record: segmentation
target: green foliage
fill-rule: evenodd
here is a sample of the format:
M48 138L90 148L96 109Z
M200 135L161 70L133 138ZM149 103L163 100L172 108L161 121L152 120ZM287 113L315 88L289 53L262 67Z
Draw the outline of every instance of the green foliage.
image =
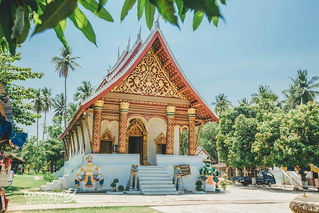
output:
M79 3L85 8L95 14L96 16L109 22L113 22L114 21L111 15L110 14L106 9L102 7L99 10L99 4L94 0L78 0L78 4Z
M203 191L202 186L203 185L202 181L198 180L197 180L195 184L196 186L196 190L199 191Z
M70 16L77 6L77 0L57 0L53 1L50 1L50 2L46 4L45 9L43 13L39 18L41 21L41 23L37 24L35 30L33 34L35 34L43 31L49 28L53 28L61 21Z
M308 74L307 70L298 70L297 72L297 76L295 79L291 78L293 82L288 90L285 90L284 93L286 97L285 103L286 105L286 110L293 109L297 107L298 105L302 104L306 104L310 101L315 101L316 98L319 94L318 87L319 89L319 81L318 83L319 77L317 76L313 76L312 78L308 78Z
M46 173L43 178L45 178L43 179L49 182L51 182L56 179L53 175L52 173Z
M5 43L1 43L10 50L11 55L15 55L16 47L24 42L28 35L31 29L31 21L35 25L35 29L32 35L45 31L47 29L54 29L57 37L60 40L64 47L68 46L67 41L64 34L66 19L70 19L78 30L82 32L87 39L96 45L96 37L93 29L86 15L79 9L78 4L82 5L84 8L103 20L110 22L114 21L111 15L105 8L106 0L56 0L52 1L36 0L22 0L18 1L2 0L0 3L0 39L4 37ZM145 11L145 18L148 28L151 29L153 25L156 10L164 20L178 27L179 27L179 18L183 23L187 12L194 12L194 17L193 30L197 29L205 14L209 22L213 21L214 25L217 26L219 18L223 18L220 12L219 6L219 2L225 6L226 0L206 0L202 1L186 0L137 0L137 16L139 21ZM125 0L123 6L121 13L120 20L123 21L136 2L136 0Z
M136 0L125 0L121 13L121 20L122 22L127 15L129 11L129 9L130 11L136 2Z
M61 115L63 118L64 122L64 126L66 129L67 125L67 94L67 77L69 73L69 69L70 69L75 72L75 68L81 66L75 61L80 58L78 57L72 57L72 50L70 46L65 47L61 48L61 57L55 56L52 58L51 62L55 64L55 71L59 73L59 77L63 77L64 79L64 87L65 91L64 92L64 96L62 95L57 96L58 100L54 101L55 111L55 115ZM74 16L74 21L76 21L75 18Z
M75 26L77 28L83 33L86 38L94 44L96 45L96 36L91 24L84 13L78 8L75 8L73 12L69 17Z
M200 11L196 11L193 17L193 30L195 31L199 26L203 19L204 15L204 13Z
M20 124L27 125L32 125L35 121L35 119L41 117L37 114L32 113L33 107L31 103L26 103L26 100L32 100L36 95L36 90L32 88L27 88L20 85L15 84L15 81L25 81L29 79L39 79L43 77L43 73L32 72L30 68L23 68L13 65L14 62L22 59L20 53L15 56L10 56L4 52L0 52L0 80L3 84L9 96L12 106L14 117L15 122Z
M225 193L226 191L226 189L229 184L228 183L226 180L222 180L221 182L220 180L220 185L222 188Z
M310 102L306 105L301 105L284 116L280 126L280 137L275 141L274 146L276 165L281 166L297 166L302 169L312 163L318 166L319 162L319 108L316 102Z
M74 103L70 103L67 108L67 121L70 122L73 118L77 111L77 105Z
M256 164L255 159L255 153L251 153L252 145L255 140L255 135L257 132L257 114L256 107L247 105L240 105L227 111L220 116L220 121L219 132L217 136L217 144L221 159L225 160L229 164L236 167L252 167Z
M65 190L62 188L57 188L53 189L53 192L63 192Z
M114 192L118 191L116 190L116 186L119 181L117 178L115 179L114 179L112 183L109 185L112 187L112 191ZM124 191L124 186L123 189Z
M219 116L232 106L231 102L228 100L226 95L221 93L222 94L220 94L216 96L215 97L215 102L210 103L216 107L214 109L215 111Z
M188 153L188 131L186 130L184 131L183 132L181 136L181 141L179 153L181 155L187 155Z
M151 4L149 0L145 0L145 17L146 23L149 29L151 30L152 27L154 22L155 8L156 7L152 4Z
M203 146L210 155L215 159L219 158L218 157L216 142L217 142L216 137L219 131L219 124L216 122L211 122L213 123L209 123L203 126L203 129L202 129L199 141L199 146Z
M119 185L118 190L121 192L125 191L124 190L124 186L123 185Z
M92 85L90 81L82 81L80 86L76 88L76 93L74 95L74 101L79 101L81 103L86 99L92 95L94 91L94 87Z

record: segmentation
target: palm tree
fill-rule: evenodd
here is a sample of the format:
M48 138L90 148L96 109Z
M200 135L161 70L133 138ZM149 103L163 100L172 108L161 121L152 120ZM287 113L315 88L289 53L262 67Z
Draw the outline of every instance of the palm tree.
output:
M80 86L78 88L77 86L76 93L74 95L74 99L75 101L79 101L81 103L86 99L92 95L94 91L94 87L92 86L90 81L82 81Z
M65 113L67 111L66 106L67 108L67 79L69 71L69 67L72 71L74 71L76 66L80 67L81 66L77 63L75 61L81 57L71 57L72 50L71 50L70 46L67 47L65 47L61 48L61 57L55 56L53 57L51 62L55 64L55 72L56 70L59 74L59 77L63 77L65 79L65 83L64 88L65 89L64 94L65 97L64 102L64 108ZM65 129L67 126L67 122L66 115L64 115L64 121Z
M278 100L278 96L271 91L269 86L265 85L260 85L258 91L258 93L252 94L252 103L258 104L264 99L269 99L273 101L277 101Z
M44 106L44 99L41 89L37 89L39 90L35 90L35 94L34 94L35 96L31 103L33 106L34 111L39 115L37 118L37 142L39 138L39 136L38 138L39 134L39 118L41 117L40 114L43 110Z
M294 79L290 77L293 82L288 90L283 91L283 92L286 97L286 106L291 109L296 107L297 105L306 104L310 101L314 101L319 94L319 91L315 89L319 88L319 82L317 82L319 78L318 76L314 76L310 79L308 78L308 74L307 70L298 70L297 73L297 77Z
M44 137L46 129L46 121L47 113L51 108L53 104L53 101L51 95L52 97L52 91L46 87L45 86L42 90L43 97L44 99L43 98L44 107L43 105L44 119L44 128L42 140L44 140Z
M74 103L70 103L68 106L67 110L67 114L66 118L67 116L67 121L70 122L74 116L77 111L77 105Z
M62 92L61 94L57 94L55 98L53 100L54 113L54 117L60 117L60 122L62 126L62 118L64 118L66 113L65 112L65 102L64 95Z
M219 95L215 96L215 102L210 103L215 106L215 110L218 115L219 115L228 109L228 108L232 106L231 102L228 99L227 101L227 96L225 94L221 93Z
M247 105L251 105L251 101L250 101L246 98L241 98L243 99L237 101L239 102L237 103Z

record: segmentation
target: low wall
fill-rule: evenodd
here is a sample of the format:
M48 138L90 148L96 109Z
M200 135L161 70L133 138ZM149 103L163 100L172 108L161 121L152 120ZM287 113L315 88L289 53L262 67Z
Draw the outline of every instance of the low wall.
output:
M204 166L203 162L203 158L201 156L197 156L169 155L165 155L157 154L156 157L156 162L158 166L163 166L167 170L171 177L172 178L173 178L174 172L174 165L189 164L190 166L191 171L191 175L190 175L183 177L183 181L185 190L190 191L194 191L196 187L195 184L199 177L199 172L200 168Z
M75 174L77 170L80 166L84 166L86 163L85 158L89 155L93 156L93 164L100 166L102 174L103 179L104 177L104 182L103 189L111 189L110 185L113 181L115 178L119 179L119 184L118 182L117 186L122 185L125 187L129 179L131 166L133 164L139 164L139 160L140 160L139 154L86 154L88 155L83 156L83 163L78 166L74 171ZM74 180L70 179L67 184L67 188L73 188L75 187Z

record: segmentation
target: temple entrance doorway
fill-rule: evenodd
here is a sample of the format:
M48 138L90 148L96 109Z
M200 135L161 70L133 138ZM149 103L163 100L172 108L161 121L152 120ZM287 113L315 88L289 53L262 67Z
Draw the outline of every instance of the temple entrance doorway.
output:
M135 118L137 119L132 119L129 123L129 125L127 131L127 153L132 154L140 154L140 165L149 165L148 161L147 160L147 132L145 127L141 119Z
M141 136L130 136L129 139L129 148L128 153L131 154L140 154L140 164L143 165L143 137Z

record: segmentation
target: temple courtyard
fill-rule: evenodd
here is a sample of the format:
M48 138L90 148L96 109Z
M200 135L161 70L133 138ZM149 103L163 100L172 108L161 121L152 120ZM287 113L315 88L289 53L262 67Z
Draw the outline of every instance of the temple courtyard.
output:
M227 187L227 193L220 193L198 194L186 193L182 195L151 196L139 195L107 195L104 193L91 194L85 193L79 193L75 195L72 202L68 204L38 204L22 205L10 205L9 212L25 212L29 210L33 212L36 209L42 212L81 212L87 208L91 208L89 212L164 212L249 212L279 212L283 213L292 211L289 208L289 203L297 196L302 194L302 192L296 192L277 189L263 188L251 186L252 187L234 186ZM308 192L307 195L310 196L318 192Z

